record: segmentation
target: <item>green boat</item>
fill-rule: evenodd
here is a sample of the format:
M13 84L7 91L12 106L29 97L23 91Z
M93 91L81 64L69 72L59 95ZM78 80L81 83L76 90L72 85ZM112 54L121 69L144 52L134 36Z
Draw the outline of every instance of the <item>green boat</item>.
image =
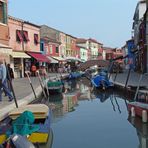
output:
M63 87L63 82L60 80L52 80L54 81L49 80L47 83L47 87L48 87L49 94L53 94L62 93Z

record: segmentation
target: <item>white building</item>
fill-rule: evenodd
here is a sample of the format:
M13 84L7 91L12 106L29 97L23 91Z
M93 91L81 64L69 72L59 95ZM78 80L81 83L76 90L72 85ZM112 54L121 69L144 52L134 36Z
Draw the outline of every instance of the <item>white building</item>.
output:
M144 15L146 11L146 1L144 0L140 0L137 4L134 15L133 20L134 20L133 24L134 38L135 45L138 45L139 37L139 27L143 19Z

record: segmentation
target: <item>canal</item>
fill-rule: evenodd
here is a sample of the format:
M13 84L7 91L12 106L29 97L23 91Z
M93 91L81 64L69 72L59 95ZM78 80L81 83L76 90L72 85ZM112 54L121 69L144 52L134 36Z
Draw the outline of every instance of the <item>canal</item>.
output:
M148 146L147 144L148 134L147 132L148 128L147 124L143 124L139 118L132 119L128 114L127 107L127 103L129 99L122 91L111 90L102 92L96 91L92 91L90 87L88 82L84 80L72 81L67 82L67 92L62 95L63 99L57 97L55 102L50 102L52 113L52 120L51 127L53 131L53 141L52 148L147 148Z

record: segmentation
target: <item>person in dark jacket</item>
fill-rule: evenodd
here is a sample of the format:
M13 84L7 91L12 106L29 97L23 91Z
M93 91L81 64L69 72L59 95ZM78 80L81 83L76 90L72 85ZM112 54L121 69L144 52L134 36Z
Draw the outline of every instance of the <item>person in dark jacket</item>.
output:
M7 74L7 79L12 81L13 78L14 80L14 75L13 70L10 66L10 64L7 64L7 71L8 69Z

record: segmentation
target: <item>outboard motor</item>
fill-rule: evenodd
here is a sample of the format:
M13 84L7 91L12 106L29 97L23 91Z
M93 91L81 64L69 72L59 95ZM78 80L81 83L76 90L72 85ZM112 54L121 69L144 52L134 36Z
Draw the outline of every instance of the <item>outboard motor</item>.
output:
M11 148L35 148L35 146L30 142L28 140L26 136L22 136L17 134L12 134L14 135L11 135L7 141L3 144L4 148L6 147Z

